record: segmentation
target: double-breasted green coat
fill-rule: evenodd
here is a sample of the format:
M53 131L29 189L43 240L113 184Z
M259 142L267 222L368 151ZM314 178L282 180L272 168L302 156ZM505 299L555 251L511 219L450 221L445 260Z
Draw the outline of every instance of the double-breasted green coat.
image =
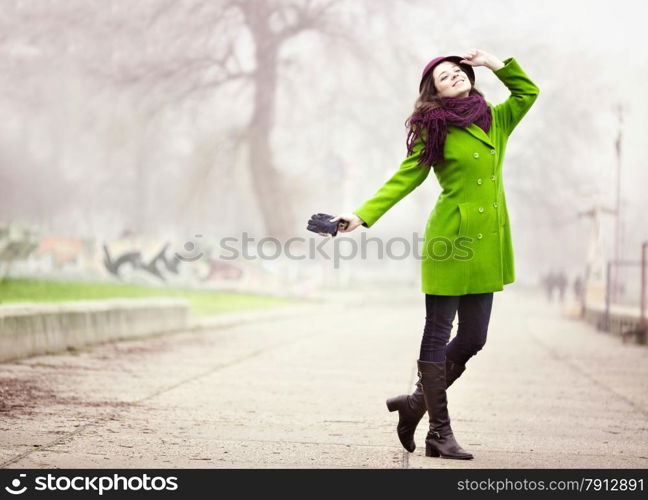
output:
M423 182L433 168L442 190L427 220L421 254L421 289L425 294L458 295L499 291L515 280L514 255L502 174L502 166L509 136L537 98L540 90L528 77L514 58L508 58L503 61L505 65L494 73L512 93L507 100L495 106L486 101L492 112L492 122L488 134L474 123L465 128L449 125L444 150L444 160L433 167L417 165L424 144L420 140L392 177L385 182L374 195L353 212L363 220L365 227L370 227L389 209Z

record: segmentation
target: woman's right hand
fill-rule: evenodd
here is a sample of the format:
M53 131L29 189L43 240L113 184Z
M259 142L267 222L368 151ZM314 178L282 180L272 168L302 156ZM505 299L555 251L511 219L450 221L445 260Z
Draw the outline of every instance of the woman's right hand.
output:
M342 220L349 222L346 228L340 227L338 232L350 232L354 230L358 227L362 225L365 221L353 213L344 213L334 217L333 219L330 219L330 222L336 222Z

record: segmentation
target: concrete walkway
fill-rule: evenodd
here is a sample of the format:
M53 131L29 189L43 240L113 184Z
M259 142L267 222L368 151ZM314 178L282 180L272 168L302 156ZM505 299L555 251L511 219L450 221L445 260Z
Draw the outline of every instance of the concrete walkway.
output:
M626 344L583 323L562 318L556 304L546 304L542 295L511 288L496 294L488 342L449 391L450 410L455 436L476 458L467 462L424 457L425 420L417 431L418 448L412 455L402 450L395 433L396 415L386 412L385 398L411 390L425 314L423 296L414 286L406 290L394 289L329 294L329 303L270 319L137 341L119 342L81 351L0 364L0 465L10 468L262 468L648 468L648 347Z

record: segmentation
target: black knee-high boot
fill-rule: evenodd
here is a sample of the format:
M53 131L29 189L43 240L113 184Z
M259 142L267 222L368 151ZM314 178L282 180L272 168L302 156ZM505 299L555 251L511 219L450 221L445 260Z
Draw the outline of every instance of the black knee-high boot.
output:
M415 390L411 395L402 395L391 398L386 401L388 409L391 412L398 410L399 414L399 420L397 426L397 432L400 442L407 451L413 452L416 447L414 440L414 435L418 424L425 414L427 410L425 403L420 376ZM450 386L464 371L466 366L451 361L446 358L446 388Z
M459 459L472 459L473 455L467 452L457 443L452 430L447 405L446 362L430 362L418 360L419 374L427 410L429 415L429 430L426 439L426 456Z

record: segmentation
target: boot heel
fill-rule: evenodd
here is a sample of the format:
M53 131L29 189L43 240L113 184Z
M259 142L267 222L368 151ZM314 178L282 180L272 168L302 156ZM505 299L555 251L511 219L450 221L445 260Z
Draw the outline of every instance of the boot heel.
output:
M439 451L428 443L426 441L426 451L425 456L428 457L439 457L440 455Z
M386 404L389 411L390 412L396 411L403 407L403 405L406 403L407 397L402 395L396 397L390 398L386 400Z

